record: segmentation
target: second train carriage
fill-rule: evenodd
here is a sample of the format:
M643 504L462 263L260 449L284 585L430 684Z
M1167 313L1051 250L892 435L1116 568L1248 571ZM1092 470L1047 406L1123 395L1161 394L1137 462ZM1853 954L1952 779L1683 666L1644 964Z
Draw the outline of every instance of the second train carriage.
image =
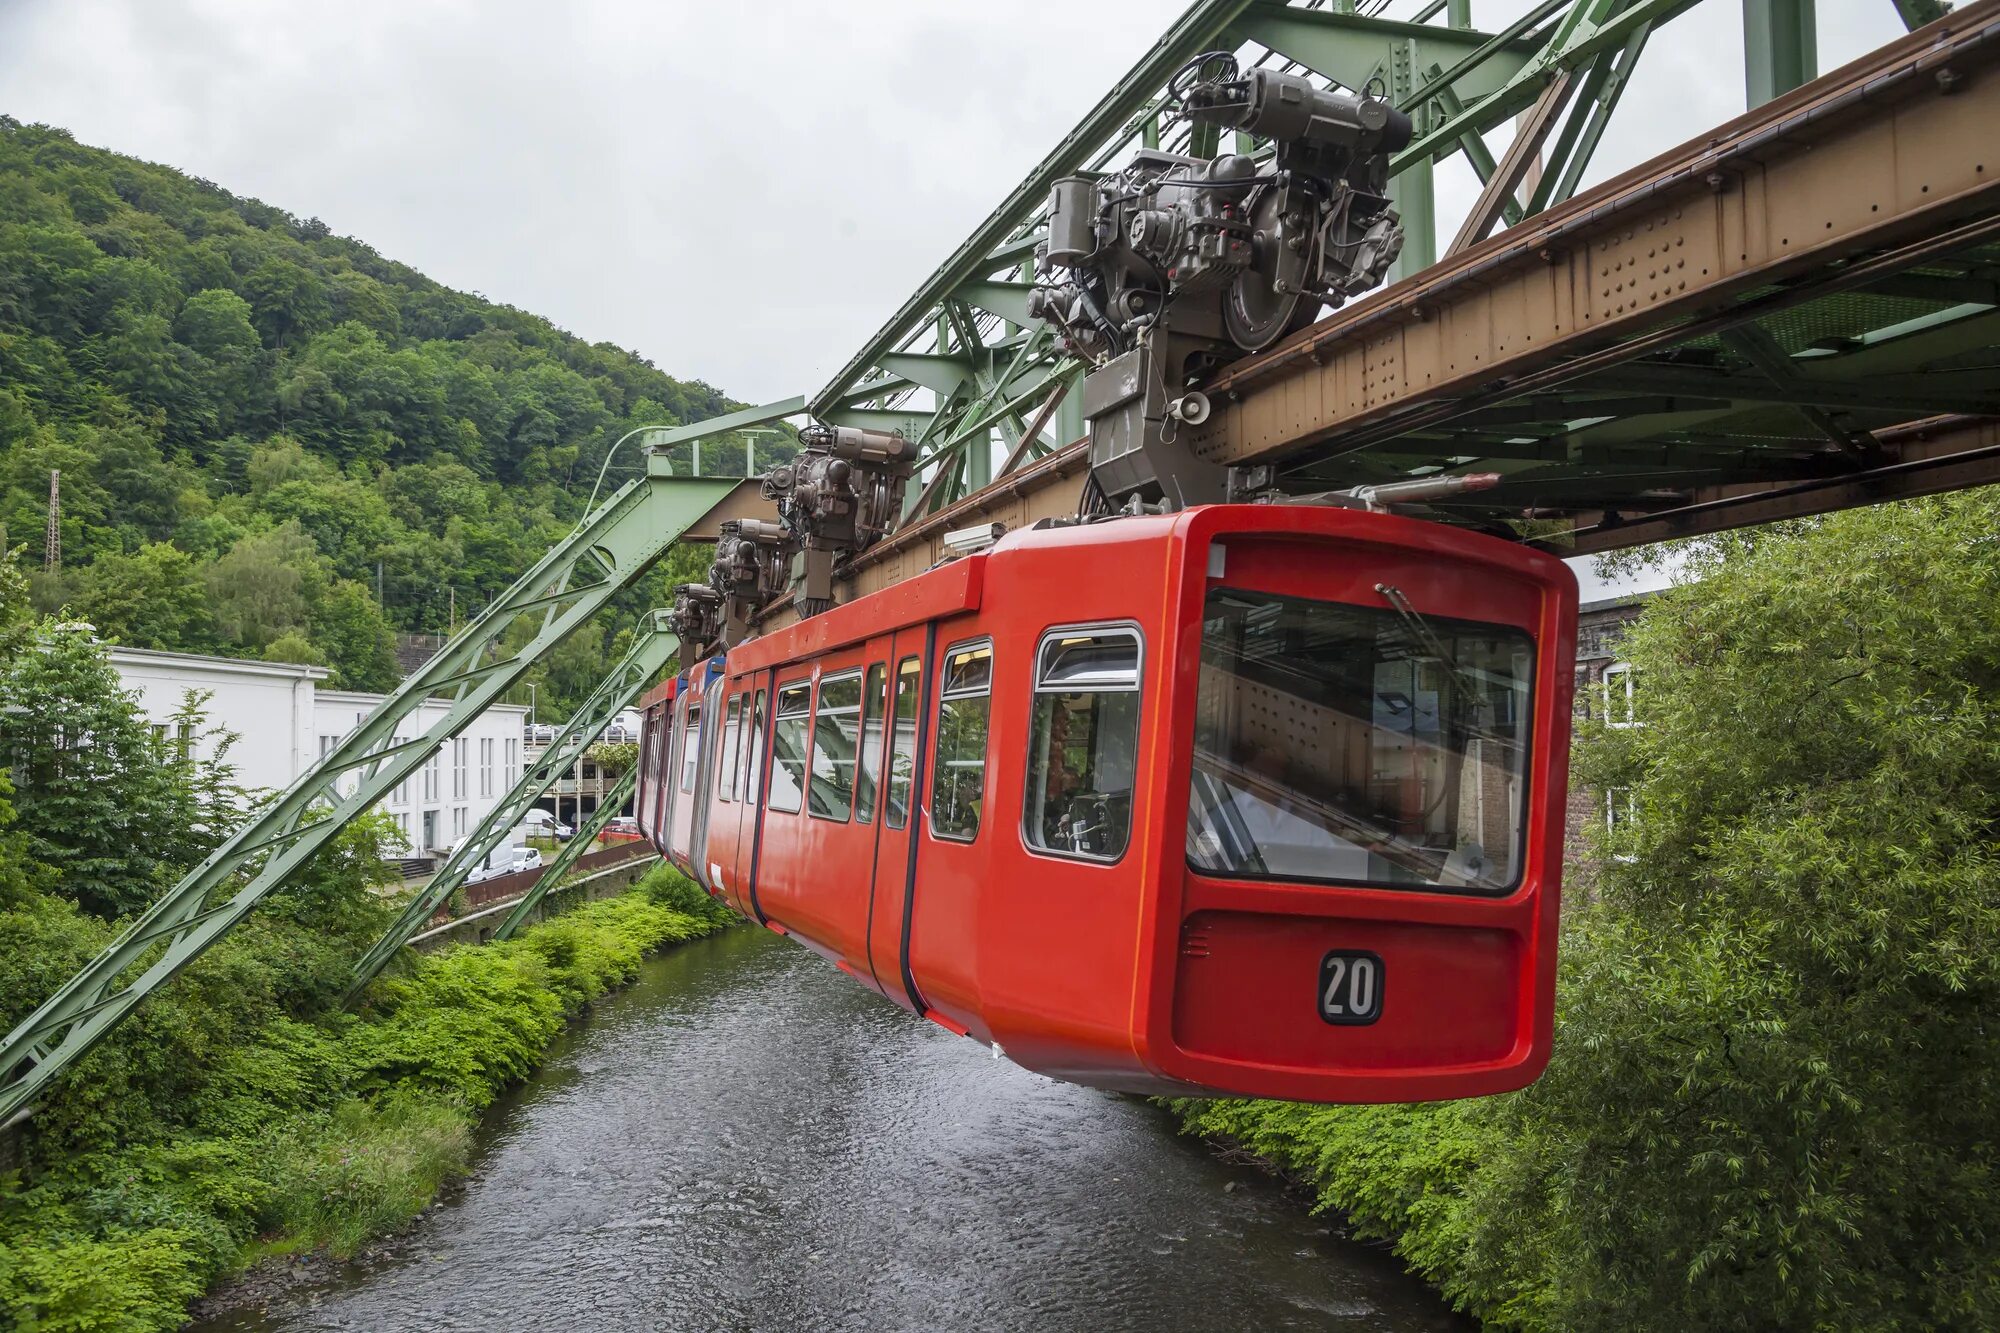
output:
M649 700L641 755L640 826L672 861L741 913L823 954L865 986L1036 1071L1078 1083L1148 1093L1219 1093L1347 1102L1435 1099L1505 1091L1531 1082L1549 1056L1576 596L1575 578L1559 560L1512 543L1385 514L1321 507L1217 504L1177 513L1037 528L691 666Z

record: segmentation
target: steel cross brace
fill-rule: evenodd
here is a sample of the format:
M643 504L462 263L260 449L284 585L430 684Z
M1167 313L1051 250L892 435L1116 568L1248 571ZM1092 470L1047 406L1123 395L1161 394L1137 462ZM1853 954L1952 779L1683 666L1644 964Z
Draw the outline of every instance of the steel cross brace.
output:
M576 761L626 705L657 677L679 646L679 639L664 627L665 611L656 610L647 614L629 651L582 704L560 732L431 879L410 900L396 920L358 964L343 1003L352 1003L460 886L468 875ZM581 832L571 840L571 848L585 843Z
M52 1078L74 1064L153 991L205 952L347 825L401 783L425 758L517 683L532 664L643 574L678 536L730 490L732 480L670 477L663 457L648 457L648 474L617 491L390 696L361 724L268 807L248 821L0 1041L0 1124L12 1119ZM419 737L404 739L395 733L434 694L453 700L445 716ZM499 656L506 630L526 615L541 622L533 637L511 656ZM359 775L354 790L342 795L336 781L351 770Z
M554 860L528 889L493 935L493 940L506 940L527 921L528 917L550 891L557 886L582 854L632 797L636 790L637 766L623 774L589 819L581 822L570 842L561 849Z

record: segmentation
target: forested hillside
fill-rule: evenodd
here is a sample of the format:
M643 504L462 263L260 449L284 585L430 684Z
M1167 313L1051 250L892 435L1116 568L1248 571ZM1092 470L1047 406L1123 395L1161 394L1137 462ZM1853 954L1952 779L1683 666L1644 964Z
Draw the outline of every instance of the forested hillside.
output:
M575 338L536 316L444 287L327 227L169 169L79 144L66 131L0 118L0 539L30 576L38 608L69 611L128 645L324 663L351 688L385 689L395 682L392 631L442 631L505 587L576 520L611 442L635 427L700 419L738 406L708 384L675 380L632 352ZM578 635L537 672L542 700L559 708L588 692L639 610L667 601L668 575L658 571L599 626ZM50 472L61 472L61 569L44 570ZM627 477L640 455L628 445L611 477ZM728 467L731 449L710 447L704 463Z

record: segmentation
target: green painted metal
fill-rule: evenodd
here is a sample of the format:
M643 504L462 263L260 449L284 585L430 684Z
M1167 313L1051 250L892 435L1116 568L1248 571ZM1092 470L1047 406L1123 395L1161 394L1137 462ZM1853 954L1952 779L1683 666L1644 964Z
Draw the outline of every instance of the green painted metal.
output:
M1817 76L1816 15L1815 0L1742 0L1747 106L1754 109Z
M518 825L532 807L577 762L619 712L657 678L679 646L678 638L665 628L665 611L655 610L642 621L630 649L579 708L551 743L529 764L515 784L412 899L356 967L346 1000L350 1004L442 907L474 868Z
M752 407L685 425L649 432L648 446L656 451L740 429L766 425L803 412L805 408L805 398L800 396Z
M140 1003L243 919L355 817L372 807L443 744L522 679L528 668L645 572L677 537L731 489L729 480L670 477L663 457L650 455L647 475L628 483L601 505L286 791L221 845L0 1041L0 1122L21 1112L51 1079L75 1063ZM420 735L399 732L433 696L450 701L445 716ZM524 620L536 627L524 645L510 652L502 647L510 629Z
M1906 27L1910 31L1941 18L1951 12L1951 5L1941 0L1894 0L1898 13Z
M1451 83L1462 100L1472 103L1492 94L1511 80L1538 50L1536 42L1520 36L1502 40L1490 34L1434 24L1402 22L1323 10L1308 10L1275 3L1255 3L1230 27L1231 44L1254 41L1350 88L1364 88L1370 79L1382 74L1391 48L1407 43L1427 66L1435 62L1454 65L1497 40L1498 48Z
M591 816L580 824L571 840L560 849L555 858L518 901L492 937L496 940L506 940L525 924L534 910L552 889L559 885L579 858L632 798L636 790L637 771L636 767L624 773Z

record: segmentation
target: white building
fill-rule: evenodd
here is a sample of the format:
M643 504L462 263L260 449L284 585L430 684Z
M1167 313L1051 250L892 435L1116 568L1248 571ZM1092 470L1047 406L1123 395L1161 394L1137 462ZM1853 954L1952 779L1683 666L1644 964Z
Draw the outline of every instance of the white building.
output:
M380 804L402 830L409 845L418 855L442 852L473 829L521 777L524 728L528 710L522 706L494 705L427 759ZM319 690L314 705L315 756L327 753L374 710L384 695ZM429 700L401 723L395 739L402 740L430 729L450 710L447 700Z
M210 692L207 727L223 729L239 737L227 757L237 768L237 782L249 789L283 789L298 777L317 755L315 736L315 687L331 674L322 667L211 657L182 653L114 647L109 650L110 661L127 690L137 692L141 709L157 730L167 728L191 691ZM213 760L212 746L197 741L193 748L198 759Z
M108 654L125 687L136 693L142 712L156 728L168 728L191 690L209 693L206 726L236 734L228 756L242 785L254 789L286 788L368 716L385 696L320 689L330 673L324 668L115 647ZM521 776L526 708L496 704L410 774L380 805L400 826L413 854L440 853L480 822ZM442 719L450 705L428 700L398 728L399 740L426 730ZM197 759L213 759L209 745L197 739L192 748ZM351 792L356 777L343 783Z

